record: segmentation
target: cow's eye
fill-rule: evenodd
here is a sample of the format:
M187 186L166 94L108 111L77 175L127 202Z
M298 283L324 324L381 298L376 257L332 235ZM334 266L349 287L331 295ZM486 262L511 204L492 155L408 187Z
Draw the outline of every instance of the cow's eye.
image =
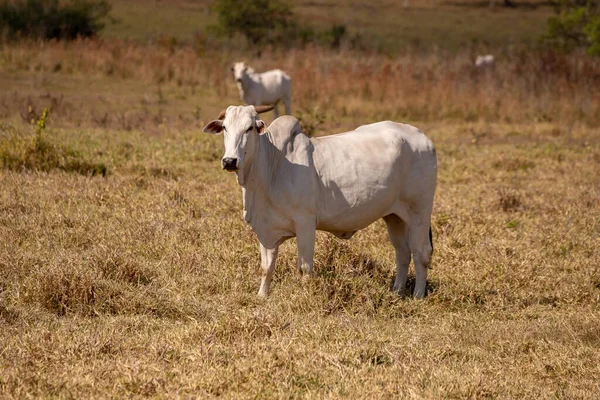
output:
M222 128L224 132L227 132L227 130L225 126L223 124Z
M253 128L251 125L246 131L246 132L250 132Z

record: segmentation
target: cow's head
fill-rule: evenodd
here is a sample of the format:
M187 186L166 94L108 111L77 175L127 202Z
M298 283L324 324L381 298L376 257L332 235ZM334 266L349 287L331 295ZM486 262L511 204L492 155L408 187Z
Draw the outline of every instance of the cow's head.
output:
M247 67L244 62L235 62L231 68L232 71L236 82L241 82L243 76L246 72L247 71Z
M257 119L258 114L272 110L274 106L231 106L221 112L217 120L213 120L206 125L203 130L205 133L217 134L224 132L225 153L222 159L222 168L229 171L235 171L242 170L244 163L254 152L257 142L259 133L263 132L265 125L264 121Z

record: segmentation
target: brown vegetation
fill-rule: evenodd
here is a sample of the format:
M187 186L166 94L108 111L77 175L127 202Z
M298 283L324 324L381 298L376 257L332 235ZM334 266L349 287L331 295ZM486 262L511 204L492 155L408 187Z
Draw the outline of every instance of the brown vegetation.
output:
M311 110L317 108L323 110L332 118L353 123L384 119L421 121L447 119L474 121L480 120L509 122L559 121L564 124L583 122L594 125L600 121L600 94L591 88L600 86L599 60L580 55L565 55L548 51L544 52L516 49L510 53L497 55L497 65L494 69L479 70L474 67L472 55L414 51L392 58L383 55L348 52L331 52L317 48L265 53L261 59L247 59L258 71L280 66L294 78L294 104L296 109ZM167 85L181 88L182 96L193 96L200 92L204 98L237 99L237 94L229 73L229 63L241 56L218 51L201 57L193 46L165 47L161 45L141 45L130 42L115 41L107 42L81 41L70 45L59 43L29 44L5 45L1 56L4 68L15 72L28 71L47 77L53 73L93 76L154 84L160 101L163 95L161 87ZM0 102L5 111L20 102L18 92L5 92ZM118 112L93 116L102 125L118 119ZM130 110L143 115L141 110Z

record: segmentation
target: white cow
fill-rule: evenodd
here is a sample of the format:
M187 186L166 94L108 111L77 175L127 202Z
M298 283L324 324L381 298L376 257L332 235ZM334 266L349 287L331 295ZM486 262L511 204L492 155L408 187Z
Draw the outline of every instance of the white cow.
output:
M309 137L302 133L297 118L283 115L265 129L265 123L257 118L257 111L264 112L266 108L256 109L251 106L230 106L219 117L206 125L203 132L215 134L224 132L225 153L222 162L223 169L236 172L238 181L242 188L245 221L249 223L259 239L263 274L258 295L264 296L268 294L278 252L279 245L289 238L297 237L299 271L312 274L316 230L328 231L340 238L347 239L380 218L385 219L390 239L396 251L396 274L394 291L402 293L405 289L411 252L414 258L416 276L415 297L421 298L425 295L427 270L432 252L430 221L437 176L436 154L432 142L418 129L412 126L388 121L362 126L353 131L324 137Z
M240 98L246 105L274 105L274 115L276 119L279 115L277 104L281 99L284 104L286 114L291 114L291 78L283 71L278 69L269 71L262 73L256 73L253 69L246 66L244 62L237 62L231 67L240 93Z
M487 55L481 55L477 56L475 63L476 68L485 68L494 66L495 62L495 59L493 55L489 54Z

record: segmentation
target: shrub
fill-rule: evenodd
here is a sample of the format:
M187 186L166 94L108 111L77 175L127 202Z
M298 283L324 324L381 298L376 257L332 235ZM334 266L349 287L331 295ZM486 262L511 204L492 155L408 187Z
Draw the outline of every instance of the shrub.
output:
M334 24L331 29L325 32L324 35L326 42L328 42L332 48L336 49L340 47L342 40L345 36L347 32L346 26L342 24Z
M556 11L557 15L549 18L547 24L547 32L544 39L547 43L564 50L571 50L577 47L586 47L588 51L591 55L600 55L600 1L596 0L562 0L556 7Z
M92 37L98 34L104 27L103 20L108 17L111 6L106 0L70 0L66 1L52 0L0 0L0 25L3 35L8 38L25 37L48 39L74 39L78 37Z
M294 17L292 6L283 0L258 0L250 2L235 0L216 0L213 9L218 15L218 23L209 27L212 31L222 36L227 36L231 37L235 34L239 34L245 37L250 45L254 47L267 44L271 45L288 47L293 46L303 46L311 43L336 49L340 48L343 40L347 38L347 27L343 24L335 24L327 29L316 29L309 25L298 23ZM357 47L355 42L360 37L356 36L350 41L351 47ZM257 54L261 54L260 47Z
M230 36L235 33L243 35L253 45L276 42L279 35L289 27L293 25L292 16L292 9L289 4L280 0L257 0L251 1L229 0L216 0L214 4L214 9L218 15L218 25L212 26L212 29L221 34Z

